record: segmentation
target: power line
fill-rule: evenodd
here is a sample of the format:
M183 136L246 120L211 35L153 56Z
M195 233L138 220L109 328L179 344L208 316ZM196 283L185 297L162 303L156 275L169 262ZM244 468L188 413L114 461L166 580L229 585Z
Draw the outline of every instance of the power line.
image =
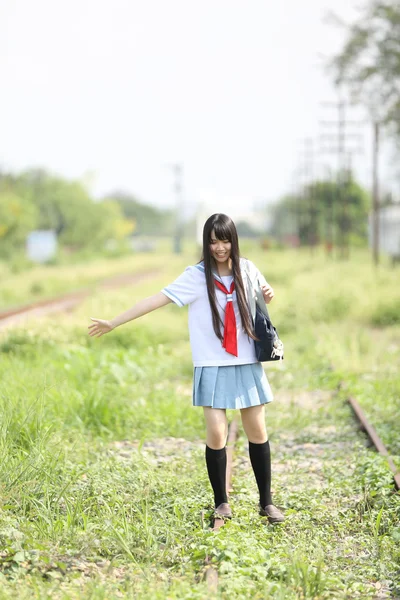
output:
M349 235L350 223L348 201L346 188L352 177L352 155L363 152L361 145L356 145L349 146L348 142L351 140L361 143L362 139L362 135L347 130L349 127L360 126L363 122L347 120L347 110L350 105L342 99L336 102L320 102L321 106L325 108L332 107L337 110L337 118L333 120L321 120L320 125L324 127L332 127L336 128L336 132L319 134L320 140L325 143L320 148L321 154L336 154L338 159L337 172L337 198L340 211L337 216L338 230L338 244L342 258L348 258L349 252ZM330 146L327 146L325 140L329 142Z
M315 142L311 137L307 137L302 140L303 149L300 152L301 161L302 166L298 169L298 173L304 176L305 181L302 186L302 193L297 195L297 220L298 234L300 239L302 232L306 237L312 253L317 241L317 214L318 212L316 204L317 200L315 193L314 185L316 158ZM306 206L305 210L306 218L306 223L302 222L301 217L302 212L300 204L301 198Z

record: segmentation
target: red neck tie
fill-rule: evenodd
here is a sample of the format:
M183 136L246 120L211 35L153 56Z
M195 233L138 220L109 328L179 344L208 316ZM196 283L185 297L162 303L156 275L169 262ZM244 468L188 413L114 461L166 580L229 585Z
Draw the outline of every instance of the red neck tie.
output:
M235 283L233 280L229 292L227 289L222 283L215 279L215 283L218 288L227 295L227 302L225 310L224 335L223 346L228 353L238 356L237 351L237 336L236 321L233 303L233 299L232 295L235 288Z

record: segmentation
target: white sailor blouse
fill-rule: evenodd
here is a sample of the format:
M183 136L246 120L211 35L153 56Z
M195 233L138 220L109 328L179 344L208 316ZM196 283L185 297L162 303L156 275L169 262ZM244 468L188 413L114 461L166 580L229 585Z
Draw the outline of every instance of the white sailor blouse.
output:
M236 296L236 291L233 291L233 304L237 327L237 356L228 353L222 346L221 340L215 334L212 321L212 314L208 297L204 267L203 262L187 268L176 280L161 290L164 294L180 307L189 305L188 325L192 356L194 366L221 366L257 363L254 347L254 342L243 329ZM252 282L258 278L261 285L267 284L266 280L251 261L241 258L240 260L241 270L245 291L250 310L254 298ZM216 287L216 300L217 308L223 324L227 295ZM229 289L233 276L216 276ZM246 274L245 265L247 261L247 270L250 275L250 281Z

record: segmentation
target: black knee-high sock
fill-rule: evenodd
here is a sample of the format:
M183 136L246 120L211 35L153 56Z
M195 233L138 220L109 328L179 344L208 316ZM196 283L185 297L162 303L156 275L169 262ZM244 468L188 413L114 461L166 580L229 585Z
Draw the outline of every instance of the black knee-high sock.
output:
M222 503L227 502L226 483L226 470L227 462L226 447L219 449L212 449L206 445L206 449L205 452L207 468L210 481L214 493L215 507Z
M269 440L265 441L267 442L261 444L249 442L249 453L250 459L257 483L260 496L260 503L263 508L267 505L272 504L271 491L271 462Z

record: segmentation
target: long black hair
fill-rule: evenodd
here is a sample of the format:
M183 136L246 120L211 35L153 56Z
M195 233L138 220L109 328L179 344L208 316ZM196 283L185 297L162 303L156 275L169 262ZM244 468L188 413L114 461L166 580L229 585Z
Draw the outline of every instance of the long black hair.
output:
M232 261L232 272L235 283L235 288L240 315L243 329L251 339L257 339L254 334L249 311L246 299L240 267L240 254L238 237L236 227L232 219L226 215L221 213L217 213L210 216L205 223L203 230L203 247L201 260L204 261L205 272L208 296L211 309L214 332L222 342L223 336L221 332L221 326L222 322L216 304L215 280L214 282L213 270L218 273L216 262L210 251L211 238L211 234L213 230L216 238L221 241L228 240L231 244L230 257Z

